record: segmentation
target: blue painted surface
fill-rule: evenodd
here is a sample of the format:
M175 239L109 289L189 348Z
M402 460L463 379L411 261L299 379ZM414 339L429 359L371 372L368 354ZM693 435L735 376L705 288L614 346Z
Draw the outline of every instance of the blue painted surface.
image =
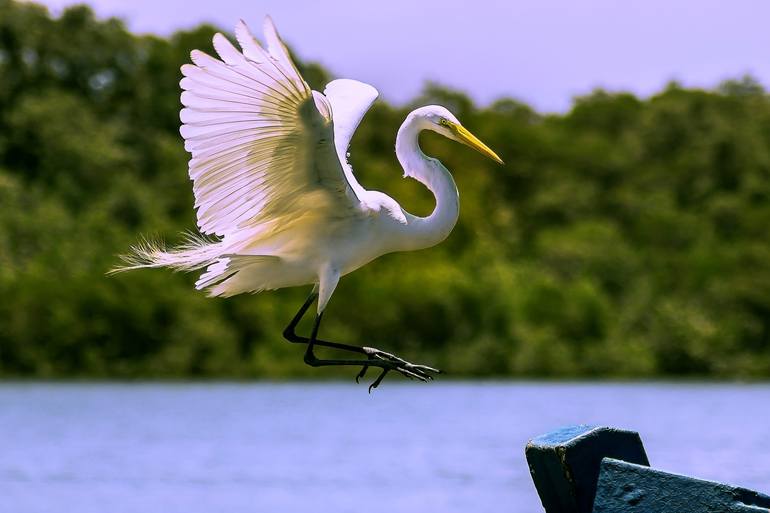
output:
M614 428L581 425L561 428L532 439L528 444L525 451L531 475L546 513L591 513L602 459L606 457L615 458L644 465L650 464L638 433Z
M607 458L602 461L594 505L593 513L770 513L770 496L746 489L671 473L614 459Z
M530 442L530 444L542 447L548 447L561 445L579 437L598 427L585 424L562 427L534 438Z

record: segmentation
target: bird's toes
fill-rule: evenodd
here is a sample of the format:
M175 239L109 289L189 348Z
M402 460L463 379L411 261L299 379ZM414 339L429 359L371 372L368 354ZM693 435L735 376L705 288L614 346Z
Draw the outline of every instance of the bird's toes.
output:
M385 368L373 383L369 386L368 391L370 395L372 391L372 390L377 388L387 374L391 369L389 368Z
M407 378L424 382L428 382L434 379L433 374L441 374L440 370L429 366L423 365L413 364L393 354L375 348L367 347L363 348L373 366L381 367L384 370L395 370ZM384 372L377 379L370 387L370 391L378 386L384 377ZM368 367L367 364L357 376L356 381L363 377Z
M360 379L361 379L365 376L367 372L369 367L368 365L364 365L359 373L355 376L355 380L357 384L359 383Z
M372 358L384 361L388 361L396 363L404 364L408 364L408 362L397 356L391 353L386 352L375 348L365 347L364 346L364 350L370 359Z
M411 379L415 379L420 381L427 382L433 379L431 376L424 373L418 370L414 370L403 367L398 367L396 370L403 375Z
M425 373L441 374L443 372L439 369L424 365L412 364L411 364L409 368L413 370L418 370Z

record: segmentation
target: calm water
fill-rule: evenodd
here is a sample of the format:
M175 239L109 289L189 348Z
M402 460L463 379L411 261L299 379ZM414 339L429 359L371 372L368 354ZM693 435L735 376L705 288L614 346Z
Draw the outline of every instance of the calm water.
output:
M639 430L653 466L770 491L770 385L463 383L404 384L387 382L370 397L364 387L351 384L0 384L0 510L4 513L176 513L296 513L491 512L542 512L525 464L523 449L527 439L564 424L599 423Z

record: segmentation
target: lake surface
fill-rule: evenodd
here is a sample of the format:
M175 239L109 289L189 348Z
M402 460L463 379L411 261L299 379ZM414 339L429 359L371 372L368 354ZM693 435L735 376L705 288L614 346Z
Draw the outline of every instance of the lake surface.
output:
M416 512L454 513L493 512L542 512L522 453L528 439L562 425L582 423L613 425L640 431L653 466L770 492L770 385L677 384L493 383L437 382L429 384L406 384L391 380L369 396L364 385L335 383L179 384L0 384L0 511L4 513L235 513Z

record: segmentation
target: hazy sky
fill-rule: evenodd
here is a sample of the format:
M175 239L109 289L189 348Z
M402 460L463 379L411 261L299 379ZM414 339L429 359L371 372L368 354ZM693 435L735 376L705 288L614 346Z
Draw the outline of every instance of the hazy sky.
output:
M166 34L207 20L230 31L241 17L259 34L263 15L271 13L281 33L302 58L320 61L336 76L354 78L373 84L387 100L402 102L414 97L427 79L463 90L484 104L504 95L518 98L546 111L565 110L574 95L585 94L595 87L630 90L642 95L652 94L673 78L691 86L712 86L723 79L752 73L765 85L770 84L770 2L766 0L508 0L388 0L382 1L348 0L297 1L279 0L90 0L99 16L119 15L133 31ZM55 14L70 0L44 0Z

